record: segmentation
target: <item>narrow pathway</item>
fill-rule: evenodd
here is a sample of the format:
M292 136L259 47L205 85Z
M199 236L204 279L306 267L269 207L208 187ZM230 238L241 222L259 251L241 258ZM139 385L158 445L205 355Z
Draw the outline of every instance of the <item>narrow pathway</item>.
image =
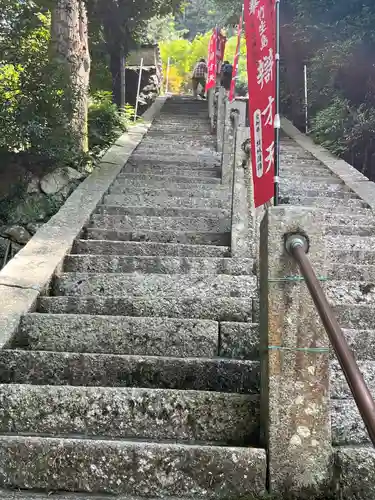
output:
M40 299L37 313L24 316L19 334L10 350L0 351L0 371L2 378L0 389L0 487L12 489L162 497L172 496L233 498L260 493L265 489L266 452L259 448L259 364L257 358L258 328L252 324L252 302L257 286L252 259L234 259L230 257L230 191L220 185L220 170L209 131L206 104L176 97L168 101L146 137L125 166L76 242L59 275L54 278L49 295Z

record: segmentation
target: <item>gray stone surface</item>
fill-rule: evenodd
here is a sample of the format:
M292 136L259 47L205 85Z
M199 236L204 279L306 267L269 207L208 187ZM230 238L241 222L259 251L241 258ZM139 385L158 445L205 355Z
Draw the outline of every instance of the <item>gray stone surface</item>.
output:
M140 187L133 187L112 186L109 190L109 195L121 195L125 196L129 195L142 197L143 196L157 196L162 195L166 197L187 198L219 199L225 200L229 200L232 192L226 187L220 185L211 187L201 186L193 187L185 186L181 189L179 189L175 186L169 188L165 185L161 187L150 186L146 186Z
M19 331L11 343L12 347L34 350L81 352L181 357L214 357L218 355L219 332L218 323L213 321L172 319L154 317L138 318L119 316L63 315L29 314L22 318Z
M78 436L94 438L106 437L116 439L171 440L178 442L215 442L235 445L247 443L259 425L259 400L257 396L214 392L165 390L161 389L83 387L82 387L14 385L0 385L0 432L25 435L64 436Z
M269 486L272 493L283 493L286 488L297 496L302 490L309 490L312 496L319 494L329 486L331 477L331 437L329 391L329 352L310 352L310 348L328 348L328 339L304 281L288 282L283 278L300 274L297 264L287 253L284 247L284 235L304 230L309 237L310 247L309 256L318 275L324 270L325 258L324 238L319 226L319 215L304 208L279 206L269 209L261 224L260 237L260 326L261 337L260 341L262 372L261 403L262 421L265 427L264 432L267 439L268 455Z
M245 359L259 359L259 344L260 340L259 331L259 325L251 323L221 322L220 325L220 336L219 355L224 358Z
M335 458L335 482L336 490L340 492L341 498L352 500L373 500L375 496L375 484L374 480L375 458L375 451L373 447L369 446L362 446L358 447L342 447L336 448L334 456Z
M255 394L259 393L259 363L255 361L205 358L177 358L142 356L128 356L82 353L65 353L40 351L3 350L0 353L0 366L3 383L29 384L36 385L60 385L106 387L134 387L189 390L196 390Z
M104 203L110 205L150 206L167 207L206 208L211 208L230 209L230 203L228 199L190 197L181 197L164 195L163 192L156 194L136 194L109 194L104 197Z
M172 185L179 189L183 186L193 186L215 185L220 184L220 179L212 177L196 176L191 176L191 177L182 175L176 176L172 176L153 174L120 174L112 185L113 187L120 186L124 187L127 186L146 186L150 185L163 187L165 185L169 186Z
M359 282L355 281L336 281L332 280L324 283L324 290L329 301L336 305L370 305L375 306L375 283L368 281Z
M106 255L70 255L65 258L64 263L64 268L65 272L72 272L119 273L121 272L126 273L137 272L145 274L151 273L170 274L219 274L242 275L249 275L253 274L254 266L254 261L250 259L218 258L180 257L150 256L136 256Z
M111 230L91 228L85 229L85 235L88 239L101 240L149 242L154 242L172 244L185 244L226 246L230 246L230 233L206 232L188 231L190 232L183 231L179 232L171 231L160 231L144 230L140 229L136 231L129 232L117 230Z
M196 218L217 217L221 219L230 218L230 211L222 209L194 209L174 207L165 208L161 207L142 207L120 206L98 205L97 209L97 213L112 215L122 215L148 217L183 217Z
M318 197L288 196L287 199L287 203L283 202L283 204L295 205L305 207L316 207L323 208L328 211L337 212L347 212L358 213L362 208L362 210L367 208L366 203L360 200L355 199L343 200L337 198L329 197L325 198L325 197L318 198ZM371 216L371 212L369 212L369 216Z
M196 318L223 321L246 322L252 320L252 304L251 297L234 298L224 297L203 297L167 296L153 297L149 295L141 297L120 296L90 297L73 296L69 297L40 297L39 302L39 311L56 314L66 313L73 314L114 315L137 316L152 316L182 318Z
M340 304L338 305L332 304L334 312L336 316L341 327L345 329L353 329L368 330L374 327L375 309L374 305L364 305L360 304L356 305L350 304Z
M347 383L344 375L337 360L331 362L330 369L331 391L331 398L336 399L351 399L352 395L351 391ZM358 366L372 394L375 394L375 361L358 361Z
M152 242L136 242L114 241L77 240L73 247L73 253L80 254L98 254L107 255L111 254L133 256L169 256L192 257L227 257L231 254L228 246L201 245L181 244L171 244Z
M109 229L110 228L123 231L142 230L165 231L176 231L180 232L187 231L210 232L230 232L230 219L211 217L201 218L177 217L179 218L167 217L147 217L119 215L94 215L91 219L91 223L92 227Z
M197 165L195 166L190 163L182 166L178 166L174 163L169 164L167 163L142 161L141 164L127 163L122 170L123 175L131 173L138 174L154 174L168 176L179 176L179 175L195 177L210 177L220 179L220 169L216 167L205 168L201 165Z
M354 401L355 400L331 400L331 407L332 433L332 441L334 446L361 445L370 443L370 439L361 416Z
M61 490L97 493L127 494L143 496L199 496L234 499L246 494L263 494L265 486L266 460L265 451L249 448L230 448L110 441L89 441L85 440L11 437L0 437L0 485L43 490Z
M251 297L257 289L257 279L253 276L208 275L204 276L200 275L169 275L155 274L143 275L135 273L123 274L110 273L106 274L84 273L65 273L55 278L53 285L53 295L108 296L115 296L130 295L134 297L141 296L163 296L206 297Z

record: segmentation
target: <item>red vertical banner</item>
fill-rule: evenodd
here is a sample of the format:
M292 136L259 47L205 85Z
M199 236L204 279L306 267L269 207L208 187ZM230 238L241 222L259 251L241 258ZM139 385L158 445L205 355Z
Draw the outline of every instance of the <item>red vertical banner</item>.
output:
M235 56L234 58L233 69L232 77L229 95L229 101L232 103L235 97L235 91L236 83L238 75L238 67L240 51L241 38L242 32L243 20L243 16L241 16L240 19L238 27L238 37Z
M216 54L217 62L217 74L220 74L222 63L224 59L225 50L226 42L226 37L220 33L220 31L217 27L217 56Z
M216 86L216 81L217 59L217 29L214 29L210 41L208 51L208 74L206 87L206 91Z
M247 65L249 100L249 116L251 143L251 152L255 207L261 206L274 197L274 182L275 136L274 129L276 86L275 81L276 75L275 56L276 30L275 7L275 0L244 0L244 9L245 28L247 51Z

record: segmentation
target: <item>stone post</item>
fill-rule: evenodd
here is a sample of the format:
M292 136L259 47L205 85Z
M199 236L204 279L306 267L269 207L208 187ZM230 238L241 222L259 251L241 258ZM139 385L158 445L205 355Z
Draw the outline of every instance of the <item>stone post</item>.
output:
M312 498L329 487L332 469L329 381L329 365L328 338L304 281L297 278L300 274L297 265L284 248L284 235L297 232L307 235L310 245L309 256L317 276L325 276L325 246L320 224L321 216L306 208L290 207L270 207L262 220L260 234L260 308L261 356L261 413L263 437L268 453L269 490L274 494L283 494L287 491L290 496L298 498Z
M228 101L225 89L221 86L218 91L217 115L216 139L217 143L217 152L223 152L223 136L225 129L226 123L226 119L228 107Z

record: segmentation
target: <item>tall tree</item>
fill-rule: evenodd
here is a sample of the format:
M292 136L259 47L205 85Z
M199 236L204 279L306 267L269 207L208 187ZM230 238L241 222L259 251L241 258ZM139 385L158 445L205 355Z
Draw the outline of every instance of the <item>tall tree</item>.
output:
M85 0L56 0L55 6L52 10L51 31L51 45L52 57L57 63L62 65L66 77L67 87L70 89L72 97L72 106L71 123L74 131L77 135L81 149L86 152L88 148L87 135L87 124L88 96L90 72L90 63L88 29L88 22L86 4Z

